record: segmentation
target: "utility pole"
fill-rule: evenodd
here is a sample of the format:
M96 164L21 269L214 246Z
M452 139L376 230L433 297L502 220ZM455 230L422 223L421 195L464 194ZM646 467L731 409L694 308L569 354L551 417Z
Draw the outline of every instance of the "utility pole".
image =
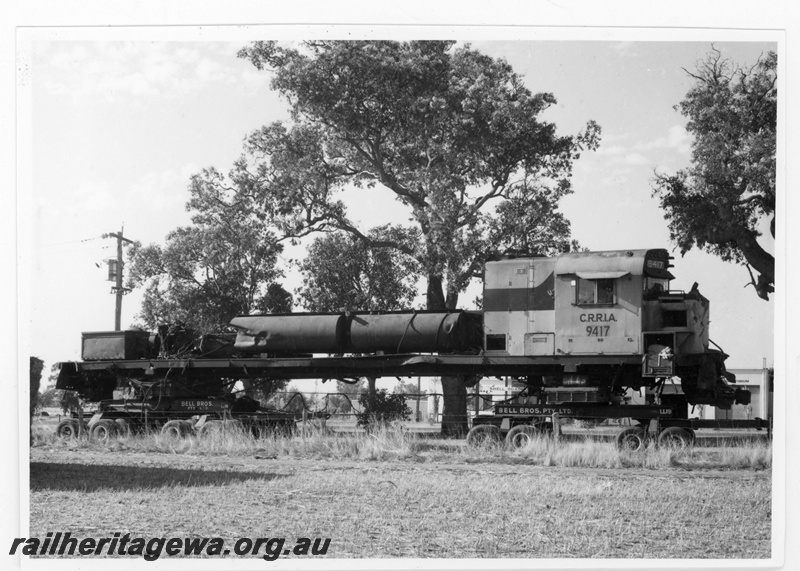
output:
M420 421L420 410L421 388L421 377L418 376L417 392L416 399L416 406L415 421L418 422Z
M123 242L133 244L133 241L128 239L123 236L124 226L119 233L107 233L102 235L103 238L115 238L117 241L117 254L116 265L114 274L115 280L115 285L112 289L112 293L116 294L115 317L115 331L121 331L121 318L122 296L130 290L123 287Z

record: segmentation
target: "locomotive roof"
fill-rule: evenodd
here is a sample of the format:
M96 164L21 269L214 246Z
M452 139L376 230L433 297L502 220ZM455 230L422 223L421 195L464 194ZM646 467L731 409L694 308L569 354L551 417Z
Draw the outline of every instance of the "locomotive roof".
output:
M674 279L673 275L668 271L670 257L668 251L664 249L641 249L639 250L622 250L587 252L573 252L560 255L556 258L555 271L556 275L574 274L587 279L616 278L627 274L636 275L647 275L658 278Z

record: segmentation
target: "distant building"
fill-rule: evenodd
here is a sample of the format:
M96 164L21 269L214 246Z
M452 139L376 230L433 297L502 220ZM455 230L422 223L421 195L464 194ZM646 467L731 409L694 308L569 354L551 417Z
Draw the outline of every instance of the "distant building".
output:
M751 392L751 402L748 406L734 404L730 410L713 409L714 415L705 418L728 419L751 419L758 418L767 419L772 418L773 411L772 394L770 390L770 370L766 368L758 369L729 369L736 377L736 385L745 388Z

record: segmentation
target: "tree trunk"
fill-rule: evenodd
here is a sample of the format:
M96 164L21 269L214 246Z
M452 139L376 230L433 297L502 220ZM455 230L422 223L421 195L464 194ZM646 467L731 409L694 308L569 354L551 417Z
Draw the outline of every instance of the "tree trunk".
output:
M755 235L750 231L744 230L737 235L736 244L742 252L747 262L758 272L759 276L757 281L753 283L757 293L762 299L769 300L769 294L774 291L774 280L775 266L774 257L763 249L756 239Z
M467 412L467 392L463 377L457 376L442 376L441 381L443 393L443 410L441 434L446 437L455 438L460 438L465 436L468 431Z
M748 227L735 224L735 215L731 214L722 218L729 223L720 231L709 233L707 241L714 244L721 245L732 243L740 250L748 265L759 274L758 279L752 279L752 284L755 288L757 295L763 299L768 300L770 293L774 292L775 270L774 256L765 251L758 242L756 233ZM774 216L769 227L774 239Z
M468 431L467 400L467 389L463 378L459 376L441 376L443 399L443 410L441 435L454 438L463 437ZM448 294L447 300L444 295L442 279L440 276L429 275L427 291L427 310L441 310L454 309L457 302L457 295ZM452 303L453 307L449 306L448 301Z
M426 306L428 310L445 310L447 307L443 291L442 277L429 274L428 278L428 282L426 300Z
M376 388L376 377L367 377L368 387L368 404L371 414L375 414Z

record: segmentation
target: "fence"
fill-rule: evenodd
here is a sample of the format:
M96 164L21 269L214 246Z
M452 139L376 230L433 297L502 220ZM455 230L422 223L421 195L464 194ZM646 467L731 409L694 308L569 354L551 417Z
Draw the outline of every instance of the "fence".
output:
M316 391L287 391L283 390L269 393L259 401L268 408L291 412L322 413L327 417L347 421L356 421L356 415L364 411L358 400L361 393L322 392ZM442 419L441 406L443 393L393 393L402 395L411 410L413 420L417 422L426 422L433 425L441 423ZM470 391L467 395L467 421L471 420L476 415L490 410L494 405L510 401L497 394L476 394ZM57 414L57 420L61 421L61 414ZM65 417L73 416L68 412ZM81 406L75 410L83 410Z
M277 391L269 395L262 403L266 406L286 411L314 413L324 413L327 417L342 420L356 420L356 415L364 411L358 400L360 395L365 393L350 393L303 391ZM412 412L412 419L417 422L440 423L443 418L439 408L443 393L424 393L420 394L396 393L402 395ZM495 400L496 395L474 394L467 395L467 420L471 419L477 414L490 410L496 404L511 400L502 398ZM433 410L427 410L431 396L434 400ZM478 399L477 408L475 401L476 395Z

